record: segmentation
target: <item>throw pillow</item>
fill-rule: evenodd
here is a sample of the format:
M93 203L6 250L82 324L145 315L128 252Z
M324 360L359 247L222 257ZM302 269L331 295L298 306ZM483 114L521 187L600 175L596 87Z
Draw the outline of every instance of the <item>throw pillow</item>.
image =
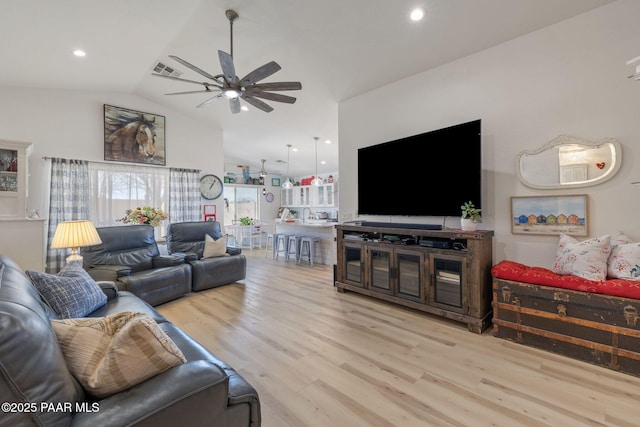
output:
M100 287L82 267L79 262L70 262L57 275L32 271L25 271L44 301L63 319L84 317L107 303L107 297Z
M186 361L182 352L149 315L135 312L121 312L107 317L59 320L52 320L51 323L59 341L65 360L71 372L79 381L87 392L96 397L102 398L129 388Z
M583 241L579 241L571 236L561 233L555 260L552 269L555 273L563 275L573 275L595 281L602 281L606 280L607 270L607 261L611 252L610 243L610 236L607 235Z
M221 236L219 239L215 240L209 235L207 233L205 236L205 241L202 259L215 257L226 256L227 235Z
M634 241L629 237L619 232L611 237L611 253L608 260L608 276L612 278L640 281L640 243Z

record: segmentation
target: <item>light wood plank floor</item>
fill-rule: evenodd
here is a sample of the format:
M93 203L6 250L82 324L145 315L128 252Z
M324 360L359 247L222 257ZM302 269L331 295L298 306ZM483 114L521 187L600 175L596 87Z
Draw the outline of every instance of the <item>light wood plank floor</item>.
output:
M332 266L307 266L264 257L264 251L246 249L248 277L240 283L194 293L157 307L160 312L233 367L257 389L261 399L263 427L341 426L636 426L640 426L640 379L543 351L530 348L493 337L490 329L481 335L468 332L466 325L403 308L353 293L338 294L332 284Z

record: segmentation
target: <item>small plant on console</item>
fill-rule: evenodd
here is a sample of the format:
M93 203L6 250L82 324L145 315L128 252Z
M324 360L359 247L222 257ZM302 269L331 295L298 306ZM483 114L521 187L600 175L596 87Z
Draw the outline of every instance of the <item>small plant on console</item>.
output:
M463 219L470 218L473 222L477 223L482 222L482 218L480 214L481 210L475 207L472 201L468 201L461 205L462 214L461 218Z

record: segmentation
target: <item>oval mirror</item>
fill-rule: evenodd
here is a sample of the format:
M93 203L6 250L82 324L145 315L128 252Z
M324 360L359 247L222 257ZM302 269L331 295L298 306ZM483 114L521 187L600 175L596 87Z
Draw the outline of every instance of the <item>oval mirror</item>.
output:
M594 142L566 135L561 135L540 148L532 151L526 150L519 153L516 158L516 172L519 179L526 186L538 189L556 189L592 186L606 181L613 177L621 165L621 145L613 138L607 138L601 142Z

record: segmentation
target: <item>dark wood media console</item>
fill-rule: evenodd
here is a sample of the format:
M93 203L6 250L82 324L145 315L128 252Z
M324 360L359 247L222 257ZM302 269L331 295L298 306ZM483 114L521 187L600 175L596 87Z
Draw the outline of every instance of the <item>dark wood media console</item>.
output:
M491 275L493 230L439 230L415 228L403 228L401 223L383 226L364 223L363 225L345 224L337 226L337 267L335 284L339 292L352 291L465 323L471 332L480 333L490 325L492 316L492 279Z

